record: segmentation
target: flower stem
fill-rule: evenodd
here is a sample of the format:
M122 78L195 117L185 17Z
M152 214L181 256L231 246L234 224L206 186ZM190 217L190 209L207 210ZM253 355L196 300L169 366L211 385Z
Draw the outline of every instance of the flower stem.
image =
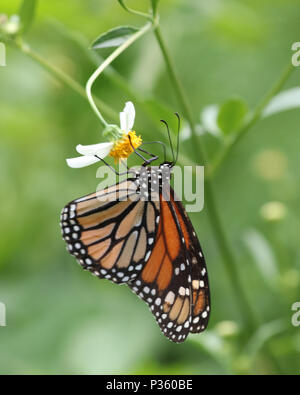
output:
M117 0L122 7L128 12L133 14L139 16L149 19L151 19L152 16L146 13L135 10L130 8L125 4L124 0Z
M108 66L121 54L136 41L145 34L152 28L152 24L153 23L149 22L120 46L107 58L104 61L96 70L89 79L86 85L86 93L90 104L95 113L104 127L108 127L108 124L99 110L93 98L91 90L93 85L95 81Z
M61 82L65 85L69 87L85 99L87 99L85 90L83 86L71 77L64 72L53 65L47 60L35 51L31 49L29 45L23 42L14 42L14 43L18 49L28 56L37 63L44 69ZM112 119L117 121L118 117L117 113L106 104L98 98L95 98L97 104L102 108L104 113Z
M289 66L284 69L282 74L279 79L258 105L248 120L241 128L238 132L234 134L232 138L226 143L217 155L209 170L209 177L213 177L223 162L228 156L231 151L238 143L257 122L262 118L263 112L272 99L282 88L288 79L295 68L290 61Z
M234 257L227 240L225 232L218 212L212 183L210 179L206 178L205 183L205 191L207 199L207 208L213 232L223 258L225 265L237 303L238 303L241 313L247 321L247 326L248 330L254 330L256 326L256 321L250 305L248 301L239 277ZM171 81L181 104L182 108L189 123L192 135L194 153L195 159L201 160L205 166L207 164L206 153L201 142L197 137L193 118L188 101L183 88L177 75L174 64L163 38L159 27L157 27L154 32L163 55Z

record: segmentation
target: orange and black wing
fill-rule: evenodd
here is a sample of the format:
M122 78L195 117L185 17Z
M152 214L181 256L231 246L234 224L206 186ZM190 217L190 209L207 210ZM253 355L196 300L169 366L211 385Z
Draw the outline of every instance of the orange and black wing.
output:
M88 270L100 278L105 278L116 283L126 283L138 277L153 249L159 221L159 202L143 201L137 193L137 187L133 180L129 179L106 189L73 201L64 208L61 215L61 225L63 237L67 244L68 251L75 256L84 269Z
M210 308L210 301L208 279L204 257L196 234L183 206L179 201L175 201L173 189L169 188L171 192L163 191L160 195L160 220L153 250L148 260L137 278L129 283L133 291L148 304L164 335L174 342L183 342L189 333L198 333L204 330L208 323Z
M199 333L206 329L208 323L210 312L210 294L207 270L204 255L197 236L195 232L192 224L181 202L179 201L174 202L174 193L172 199L179 223L184 235L185 245L187 248L187 258L189 262L191 281L191 315L190 320L191 324L189 329L191 333Z

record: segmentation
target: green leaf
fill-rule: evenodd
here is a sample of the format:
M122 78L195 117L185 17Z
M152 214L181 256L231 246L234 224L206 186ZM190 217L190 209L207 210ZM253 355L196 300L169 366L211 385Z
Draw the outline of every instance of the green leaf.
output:
M21 30L23 33L28 31L31 26L34 19L35 14L37 5L37 0L23 0L23 1L20 7L19 13L21 24Z
M285 111L291 110L300 107L300 87L298 86L297 86L281 92L276 95L270 102L264 110L263 112L263 116L265 117Z
M241 99L237 98L233 98L223 104L220 108L217 119L217 123L219 127L224 134L228 134L236 131L243 123L246 115L248 111L248 107L245 101Z
M109 48L113 47L117 47L124 43L132 34L136 33L139 29L134 27L128 26L121 26L116 28L112 29L105 33L99 36L92 44L92 49Z

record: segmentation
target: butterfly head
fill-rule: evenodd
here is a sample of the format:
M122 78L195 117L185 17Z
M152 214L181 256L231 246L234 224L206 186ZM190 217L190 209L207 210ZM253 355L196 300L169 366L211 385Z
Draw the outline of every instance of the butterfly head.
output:
M174 167L175 163L175 162L166 161L164 162L163 163L159 165L159 169L162 170L169 170L169 171Z

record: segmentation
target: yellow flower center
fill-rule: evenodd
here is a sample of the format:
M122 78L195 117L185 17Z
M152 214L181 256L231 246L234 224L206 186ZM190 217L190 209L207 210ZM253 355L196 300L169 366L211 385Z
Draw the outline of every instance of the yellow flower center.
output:
M135 131L131 131L127 134L123 134L123 137L115 142L113 147L109 154L112 157L116 160L128 158L129 155L134 152L133 147L136 149L142 144L142 140L141 136L137 136ZM130 135L130 139L129 141L129 137Z

